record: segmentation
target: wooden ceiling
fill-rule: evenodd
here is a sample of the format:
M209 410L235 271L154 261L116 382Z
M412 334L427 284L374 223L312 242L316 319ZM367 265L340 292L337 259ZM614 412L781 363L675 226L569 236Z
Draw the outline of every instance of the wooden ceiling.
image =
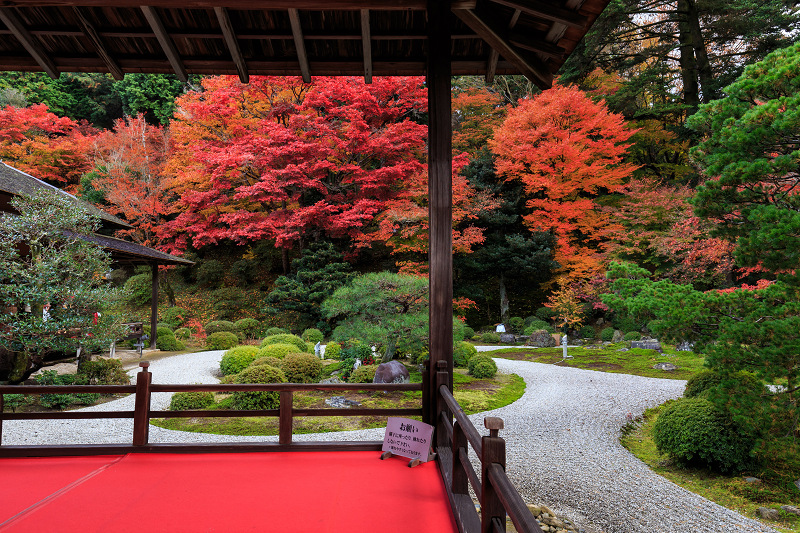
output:
M62 72L107 72L119 80L126 73L173 73L184 82L189 74L235 74L245 83L251 75L300 75L308 81L314 75L361 75L369 82L373 75L425 75L428 36L426 0L152 0L146 7L133 0L0 0L0 70L46 72L55 78ZM541 87L546 87L609 0L450 0L452 15L451 31L452 73L456 75L484 75L489 82L497 74L522 74Z

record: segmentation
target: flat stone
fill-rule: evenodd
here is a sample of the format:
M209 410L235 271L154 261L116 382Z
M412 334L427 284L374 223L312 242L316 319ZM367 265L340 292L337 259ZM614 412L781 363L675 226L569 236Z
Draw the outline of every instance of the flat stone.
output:
M777 521L780 520L780 514L778 510L768 508L764 507L759 507L756 511L757 516L767 520Z
M325 400L325 403L331 407L338 408L347 408L359 406L362 404L357 401L348 399L341 396L335 396Z
M542 511L541 507L533 504L528 504L527 507L534 517L539 517L537 516L541 515Z
M631 348L647 349L652 350L658 351L659 353L663 353L663 350L661 346L659 341L655 340L642 340L638 341L631 341Z
M501 333L500 336L500 342L504 344L513 344L516 342L515 335L508 333Z
M621 342L624 340L624 336L622 332L619 330L614 330L614 333L612 338L612 342L615 343Z
M677 370L677 366L671 363L663 362L654 365L652 368L661 370L666 371L672 371Z
M762 481L758 478L754 477L745 477L745 481L748 483L758 483Z
M794 506L788 505L781 505L780 509L788 513L796 515L800 515L800 508Z
M379 364L372 383L410 383L410 375L405 365L395 360L393 360L388 362Z

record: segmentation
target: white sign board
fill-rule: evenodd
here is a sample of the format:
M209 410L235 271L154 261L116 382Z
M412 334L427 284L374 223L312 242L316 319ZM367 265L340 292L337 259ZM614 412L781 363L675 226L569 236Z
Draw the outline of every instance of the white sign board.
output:
M423 462L428 461L434 427L422 422L400 417L389 417L382 447L382 451L414 459L419 459Z

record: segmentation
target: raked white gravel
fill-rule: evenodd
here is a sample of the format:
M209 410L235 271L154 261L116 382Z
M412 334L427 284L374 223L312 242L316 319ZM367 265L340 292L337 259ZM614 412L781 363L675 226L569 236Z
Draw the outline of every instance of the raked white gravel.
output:
M638 416L647 408L681 396L685 382L600 372L518 361L495 359L501 372L517 374L524 378L528 388L522 398L507 407L469 417L483 434L483 416L499 416L505 420L505 428L500 434L506 439L509 476L526 501L545 504L591 533L777 533L772 529L685 490L654 473L619 444L620 429L630 416ZM128 443L132 433L131 420L102 420L64 421L6 421L3 430L3 444ZM150 365L154 383L216 383L222 350L176 356L154 361ZM197 442L276 441L276 437L236 437L172 431L150 426L150 442ZM325 440L381 440L383 429L345 432L293 436L296 441ZM86 410L129 410L133 408L133 396L128 396ZM153 409L167 409L170 394L153 394Z

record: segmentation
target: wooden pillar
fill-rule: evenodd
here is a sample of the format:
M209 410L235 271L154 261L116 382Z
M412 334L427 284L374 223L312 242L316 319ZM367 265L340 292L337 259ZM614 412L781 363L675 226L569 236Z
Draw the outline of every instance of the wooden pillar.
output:
M453 367L452 342L452 189L451 67L450 2L445 0L428 0L428 51L427 74L429 124L428 151L428 179L430 234L429 266L430 328L430 358L429 373L442 369L439 362L445 362L444 368L449 372L448 386L452 391L452 371ZM428 396L429 401L425 409L427 422L433 424L437 422L436 404L437 392L433 389ZM432 374L427 382L429 386L436 387L437 381Z
M151 298L151 318L150 323L151 327L150 336L150 349L156 349L158 314L158 279L159 273L158 264L152 262L151 267L152 275Z

